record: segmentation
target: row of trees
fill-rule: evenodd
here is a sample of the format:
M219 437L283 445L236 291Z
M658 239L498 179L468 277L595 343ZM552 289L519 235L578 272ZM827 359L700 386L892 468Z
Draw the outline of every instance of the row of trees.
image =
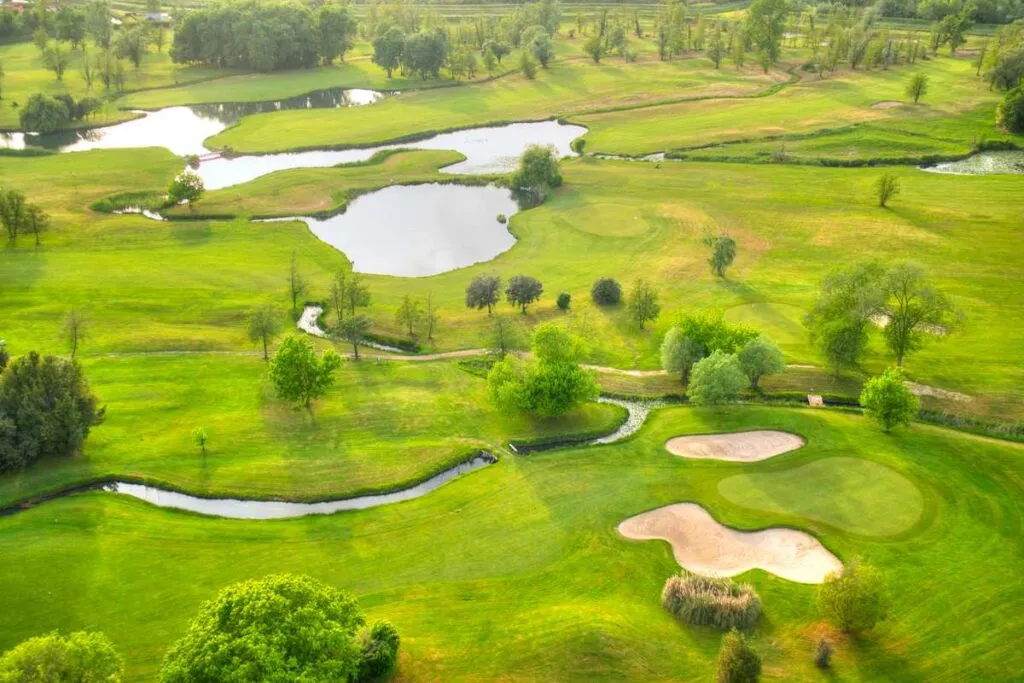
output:
M401 639L393 624L383 619L369 625L356 600L348 594L307 576L282 574L263 577L227 586L212 600L203 603L184 636L171 647L164 657L159 680L164 683L240 680L289 681L365 681L377 679L392 669L397 661ZM24 641L0 657L0 681L121 681L124 662L104 633L75 632L63 637L56 632Z

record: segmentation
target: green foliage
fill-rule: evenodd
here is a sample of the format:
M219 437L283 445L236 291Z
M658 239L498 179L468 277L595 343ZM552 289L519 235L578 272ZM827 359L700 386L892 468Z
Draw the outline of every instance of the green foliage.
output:
M704 356L704 346L694 338L687 336L680 327L673 327L666 334L660 350L662 367L668 373L680 375L681 380L684 384L688 379L692 366Z
M830 573L818 590L818 604L824 618L843 631L850 634L859 635L871 629L879 622L885 619L888 611L888 599L885 583L880 572L870 565L854 562L845 566L841 571Z
M501 278L495 275L477 275L467 287L465 294L465 303L468 308L474 308L478 310L487 307L489 317L492 313L493 307L498 301L501 291Z
M407 294L405 294L395 312L395 319L398 324L406 327L409 336L413 336L414 332L414 326L418 324L425 319L424 311L419 301L413 299Z
M12 361L0 376L0 472L22 469L44 458L69 457L79 452L92 426L99 424L103 416L78 364L55 356L42 357L33 352Z
M571 295L565 292L561 292L558 296L556 300L556 304L559 310L564 311L569 310L571 303Z
M960 322L960 314L949 299L926 280L923 269L915 264L902 262L891 267L886 275L886 299L881 314L887 321L884 330L884 336L887 344L896 357L897 366L901 366L906 355L923 347L925 338L945 334Z
M528 47L531 54L543 68L547 68L549 63L554 57L554 48L550 37L545 33L534 36Z
M996 121L999 126L1013 133L1024 134L1024 85L1015 88L1007 93L997 109Z
M622 293L621 287L617 281L612 278L601 278L594 282L591 291L591 297L593 302L598 305L603 306L617 305L621 301Z
M28 215L28 205L24 194L16 190L9 190L0 188L0 219L10 240L15 240L20 232L24 230L27 225Z
M110 641L104 634L96 632L74 632L65 637L56 632L32 638L17 645L0 657L0 683L120 683L124 663Z
M312 343L302 337L291 335L286 337L270 360L268 375L279 397L284 400L298 402L310 410L313 400L324 395L334 381L334 373L340 366L341 360L337 353L330 349L324 351L321 356L317 357Z
M354 599L345 593L306 576L274 575L231 585L223 589L215 599L204 603L185 634L166 654L160 674L161 683L272 682L302 681L312 683L334 683L356 679L362 664L360 646L356 637L365 620Z
M757 390L760 378L766 375L781 373L785 368L785 364L782 352L777 345L765 336L759 336L742 347L738 354L738 361L745 375L749 378L751 388Z
M747 382L736 355L714 350L710 355L694 364L687 392L690 402L699 405L713 405L734 401Z
M644 329L646 323L657 318L660 313L661 308L658 302L658 293L646 280L638 279L631 290L627 304L627 309L630 316L638 325L640 329Z
M929 81L927 74L921 73L914 73L911 77L907 84L905 92L907 96L913 100L915 104L919 102L920 98L927 93Z
M761 657L747 644L744 635L734 629L723 637L718 660L717 683L756 683L760 680L761 668Z
M519 168L510 175L510 185L513 190L529 193L539 198L545 197L548 193L562 184L562 177L560 173L560 164L556 150L551 146L529 145L520 159Z
M830 365L838 372L843 369L856 366L868 342L868 334L872 316L878 313L885 299L884 270L879 264L872 262L863 262L830 273L823 281L820 296L812 310L805 319L812 341L818 345Z
M206 455L206 446L209 439L207 431L202 427L196 427L191 434L193 443L201 449L201 454Z
M900 185L898 177L890 173L885 173L877 179L874 186L875 192L879 207L885 208L888 202L898 194L900 190Z
M263 350L264 360L269 362L269 345L273 339L280 331L279 319L271 306L263 306L255 311L249 320L248 333L249 339L255 344L260 344Z
M583 47L583 51L592 58L595 63L599 63L601 59L605 54L605 45L602 37L596 34L588 38Z
M710 236L704 239L704 243L711 248L712 253L708 261L714 275L725 278L725 269L732 264L736 254L736 243L730 236L724 234L716 236Z
M381 620L374 623L371 628L360 633L360 655L361 663L358 677L360 681L371 680L378 678L392 669L397 660L400 643L400 637L396 628L389 621Z
M66 104L59 100L44 94L37 94L31 96L20 111L20 124L23 130L45 134L55 132L65 128L72 120Z
M331 64L335 58L343 60L345 54L352 46L357 33L357 22L356 18L347 5L330 3L322 5L317 11L316 18L319 37L319 54L324 63Z
M584 352L582 341L554 323L546 323L539 326L534 333L532 347L534 362L526 363L510 355L495 363L488 375L488 391L492 402L503 412L531 412L545 418L556 417L597 396L597 386L593 374L580 367L579 360Z
M888 368L880 375L869 379L865 384L860 396L859 401L869 415L876 420L886 433L894 427L900 425L908 425L920 408L920 400L903 383L903 376L900 368Z
M353 356L355 360L359 360L359 345L369 331L372 325L372 321L366 315L350 315L338 323L336 331L339 337L353 345Z
M752 42L758 50L761 65L766 74L769 69L773 67L780 57L782 44L789 7L787 0L754 0L748 10L746 31Z
M401 65L405 44L405 34L401 27L396 25L391 27L381 35L374 39L372 61L385 70L387 78L391 78L394 70Z
M538 300L543 292L543 286L541 282L532 276L520 275L516 275L509 279L508 285L505 290L506 298L509 303L520 307L522 313L525 314L528 305Z
M178 204L184 201L188 202L190 206L201 197L204 191L204 184L200 176L191 170L185 170L175 176L170 185L168 191L168 199L173 204Z
M818 642L816 647L814 661L816 666L821 669L828 669L831 665L831 658L834 650L828 640L821 638Z
M447 34L441 26L431 30L409 35L406 39L402 54L402 65L404 70L417 75L423 79L438 78L441 70L448 58L448 49Z
M729 578L714 578L684 571L679 575L670 577L665 583L662 594L662 604L665 609L684 622L693 625L709 625L724 629L751 629L761 617L761 602L757 592L748 584L737 584Z

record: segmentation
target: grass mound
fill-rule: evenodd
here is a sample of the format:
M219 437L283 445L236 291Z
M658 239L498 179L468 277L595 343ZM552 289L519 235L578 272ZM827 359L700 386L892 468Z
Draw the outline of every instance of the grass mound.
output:
M730 579L710 577L683 571L680 575L672 576L666 582L661 596L664 608L681 620L692 625L709 625L724 629L738 628L746 629L756 625L761 613L761 599L750 584L738 584Z

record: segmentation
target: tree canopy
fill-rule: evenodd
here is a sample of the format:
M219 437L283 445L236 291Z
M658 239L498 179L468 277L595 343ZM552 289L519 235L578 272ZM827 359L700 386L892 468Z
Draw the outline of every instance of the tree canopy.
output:
M0 656L0 683L120 683L124 663L110 641L104 634L96 632L74 632L64 636L55 632L28 639Z
M888 433L894 427L900 425L908 425L920 408L920 400L903 384L903 375L899 368L888 368L882 375L871 378L864 385L859 401L869 415Z
M562 177L560 173L560 164L556 150L551 146L530 145L525 151L520 160L518 169L511 174L510 185L515 191L530 193L536 197L543 198L551 191L562 184Z
M694 364L687 391L690 401L696 405L711 405L724 403L734 400L747 382L736 355L717 350L710 355Z
M341 359L335 351L328 349L318 358L315 352L312 343L302 337L291 335L286 337L276 351L269 364L269 377L279 397L288 401L297 402L311 410L313 400L324 395L334 381L334 374L341 364Z

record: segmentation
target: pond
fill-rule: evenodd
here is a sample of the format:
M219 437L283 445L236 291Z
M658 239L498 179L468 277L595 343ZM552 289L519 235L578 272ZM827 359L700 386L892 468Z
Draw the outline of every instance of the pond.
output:
M272 101L245 103L225 103L169 107L151 112L133 111L139 118L100 128L66 131L45 135L13 133L0 135L0 146L16 149L32 146L62 152L78 152L96 149L135 148L155 146L165 147L178 156L209 153L203 144L207 138L220 132L246 115L264 112L313 108L336 108L372 104L387 94L373 90L336 88L316 91L293 98Z
M965 175L1020 174L1024 174L1024 151L1014 151L994 151L980 152L962 160L951 162L945 162L922 168L926 172Z
M344 213L324 219L297 217L273 220L299 220L305 222L318 238L344 252L357 272L412 277L433 275L489 260L512 247L516 240L498 219L500 213L510 218L519 209L509 189L492 186L472 186L432 183L419 185L396 185L360 196L350 203Z

